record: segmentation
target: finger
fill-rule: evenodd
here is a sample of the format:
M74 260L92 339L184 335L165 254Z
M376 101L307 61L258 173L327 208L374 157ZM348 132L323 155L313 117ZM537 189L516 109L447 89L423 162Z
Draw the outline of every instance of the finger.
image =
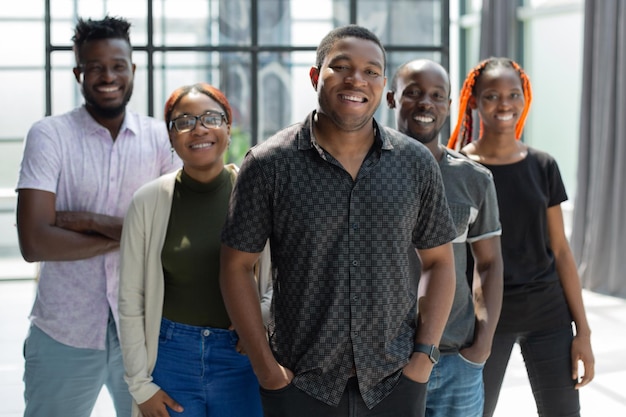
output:
M180 413L184 411L184 408L178 403L172 399L170 398L168 398L166 402L165 400L166 405L174 411L178 412Z

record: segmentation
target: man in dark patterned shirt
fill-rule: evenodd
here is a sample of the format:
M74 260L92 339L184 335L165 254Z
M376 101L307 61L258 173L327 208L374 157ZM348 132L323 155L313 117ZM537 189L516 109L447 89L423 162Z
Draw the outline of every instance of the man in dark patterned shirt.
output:
M353 25L333 29L317 48L316 65L309 71L312 84L318 95L318 108L301 123L288 127L249 151L242 166L232 197L230 211L222 234L221 287L229 314L262 387L263 408L266 416L420 416L424 414L425 389L433 364L438 358L438 345L450 310L454 291L454 266L451 242L456 236L436 161L426 147L398 132L378 125L373 118L385 88L385 52L378 38L367 29ZM274 282L273 321L269 326L269 344L261 316L252 269L269 236L271 243ZM416 248L423 266L419 292L412 291L408 248Z

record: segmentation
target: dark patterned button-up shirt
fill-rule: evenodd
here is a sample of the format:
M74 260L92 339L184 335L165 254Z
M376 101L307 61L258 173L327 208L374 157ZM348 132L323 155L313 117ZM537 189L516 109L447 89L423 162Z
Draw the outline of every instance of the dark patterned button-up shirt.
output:
M244 161L232 196L230 212L222 236L223 243L238 250L249 252L261 252L269 236L271 246L274 278L273 323L270 327L270 343L277 361L295 373L294 384L313 397L332 405L338 405L348 379L355 369L364 402L371 408L392 391L411 355L415 337L416 295L411 289L407 248L431 248L451 241L457 235L449 211L437 162L424 146L396 131L374 124L376 135L374 146L362 164L355 181L330 154L319 147L312 136L312 113L305 122L288 127L249 151Z

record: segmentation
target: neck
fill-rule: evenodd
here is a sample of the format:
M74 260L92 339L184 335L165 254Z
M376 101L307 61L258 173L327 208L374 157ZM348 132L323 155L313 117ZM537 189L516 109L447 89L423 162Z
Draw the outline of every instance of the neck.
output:
M96 122L107 129L110 133L113 140L115 140L118 135L125 117L125 111L119 115L111 118L104 117L100 115L93 111L93 109L88 106L85 107L89 113Z
M494 165L507 164L513 163L525 158L527 153L527 146L520 141L515 139L515 136L510 134L485 134L481 139L470 145L467 153L480 162Z
M375 134L372 119L362 127L356 130L346 130L342 129L335 124L326 116L320 113L316 113L313 123L313 131L317 143L334 156L343 155L354 155L369 151L374 141Z
M439 142L438 137L437 137L432 140L429 142L423 144L430 150L434 157L437 161L440 161L444 154L444 149L443 151L442 147Z
M219 176L222 171L224 167L223 163L212 166L207 169L195 169L190 167L186 165L183 166L183 169L188 176L194 180L203 183L209 183Z

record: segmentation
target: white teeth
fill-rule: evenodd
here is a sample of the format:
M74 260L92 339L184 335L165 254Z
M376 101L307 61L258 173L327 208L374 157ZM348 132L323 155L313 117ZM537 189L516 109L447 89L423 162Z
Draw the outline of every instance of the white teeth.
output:
M211 143L200 143L198 144L194 144L190 146L190 148L195 149L209 148L213 146L215 144Z
M415 116L413 119L418 122L425 123L431 123L435 120L434 119L433 117L421 116Z
M365 100L362 98L357 96L353 96L343 95L342 98L349 101L359 102L363 102Z
M107 93L114 92L118 90L118 87L101 87L97 89L99 90L99 91Z
M503 121L507 121L512 119L513 117L512 113L507 115L498 115L497 114L496 119Z

